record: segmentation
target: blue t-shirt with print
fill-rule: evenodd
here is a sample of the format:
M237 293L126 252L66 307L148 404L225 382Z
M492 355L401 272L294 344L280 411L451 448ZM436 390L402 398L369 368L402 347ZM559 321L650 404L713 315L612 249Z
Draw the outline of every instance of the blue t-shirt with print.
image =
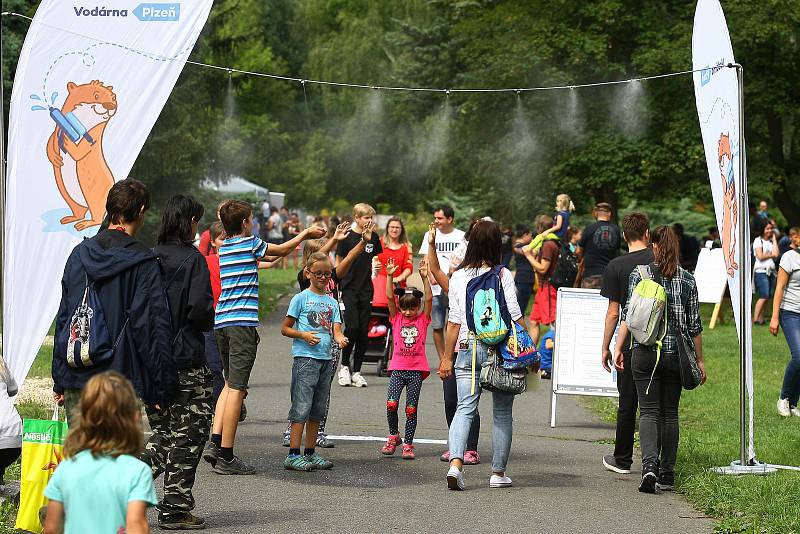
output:
M307 288L293 297L290 303L287 316L295 319L294 329L303 332L313 332L321 340L316 345L312 345L301 339L293 339L292 354L295 357L308 357L323 360L328 360L332 358L331 351L333 332L333 325L337 323L341 324L341 316L337 301L328 295L319 295Z
M158 503L150 467L141 461L130 455L121 455L115 458L105 455L93 456L90 450L84 450L73 457L62 461L56 469L44 492L46 498L63 503L65 517L64 534L105 534L125 531L128 502L142 501L151 506Z

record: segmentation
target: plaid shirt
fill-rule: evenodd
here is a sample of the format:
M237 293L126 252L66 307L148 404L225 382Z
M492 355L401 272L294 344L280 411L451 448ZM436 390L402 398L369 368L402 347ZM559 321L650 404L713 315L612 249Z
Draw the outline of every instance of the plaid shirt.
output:
M679 266L676 274L672 279L663 278L655 280L663 285L666 291L668 304L667 311L667 317L668 321L666 335L662 344L662 353L678 354L677 341L677 327L689 338L693 338L702 332L702 326L700 318L697 287L693 275ZM642 279L638 269L634 269L629 277L628 294L628 301L622 311L622 320L626 319L630 298L636 286ZM639 344L633 341L634 346Z

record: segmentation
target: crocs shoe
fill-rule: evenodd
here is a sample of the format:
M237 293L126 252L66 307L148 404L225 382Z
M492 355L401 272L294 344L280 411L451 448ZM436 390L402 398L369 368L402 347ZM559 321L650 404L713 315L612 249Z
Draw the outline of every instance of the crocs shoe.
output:
M381 453L385 455L393 455L397 447L401 444L401 440L399 435L392 435L390 434L387 439L386 443L381 450Z
M414 448L413 444L403 444L402 449L402 453L401 455L402 459L411 460L415 459Z
M466 465L475 465L480 464L480 457L477 451L466 451L464 454L463 463Z
M450 451L448 450L446 451L444 451L440 456L440 461L445 462L449 462L450 460Z

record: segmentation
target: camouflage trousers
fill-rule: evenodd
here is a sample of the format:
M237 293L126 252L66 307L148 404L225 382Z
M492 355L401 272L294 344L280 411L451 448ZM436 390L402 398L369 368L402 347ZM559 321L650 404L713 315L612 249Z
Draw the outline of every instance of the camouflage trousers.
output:
M192 491L200 458L209 434L212 414L212 373L206 366L178 371L178 390L175 403L167 409L157 410L150 406L146 407L147 416L153 433L146 445L146 455L151 467L154 479L164 472L164 497L157 507L159 511L159 519L163 520L191 511L195 505Z

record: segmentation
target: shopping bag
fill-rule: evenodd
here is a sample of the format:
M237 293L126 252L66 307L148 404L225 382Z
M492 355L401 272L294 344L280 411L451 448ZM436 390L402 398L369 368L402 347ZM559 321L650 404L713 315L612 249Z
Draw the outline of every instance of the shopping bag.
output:
M39 510L49 502L44 496L44 491L57 466L63 457L63 442L67 432L67 424L58 420L58 407L56 406L51 420L41 420L27 419L23 421L23 432L22 455L20 486L20 504L16 520L15 528L40 533L43 527L39 518Z

